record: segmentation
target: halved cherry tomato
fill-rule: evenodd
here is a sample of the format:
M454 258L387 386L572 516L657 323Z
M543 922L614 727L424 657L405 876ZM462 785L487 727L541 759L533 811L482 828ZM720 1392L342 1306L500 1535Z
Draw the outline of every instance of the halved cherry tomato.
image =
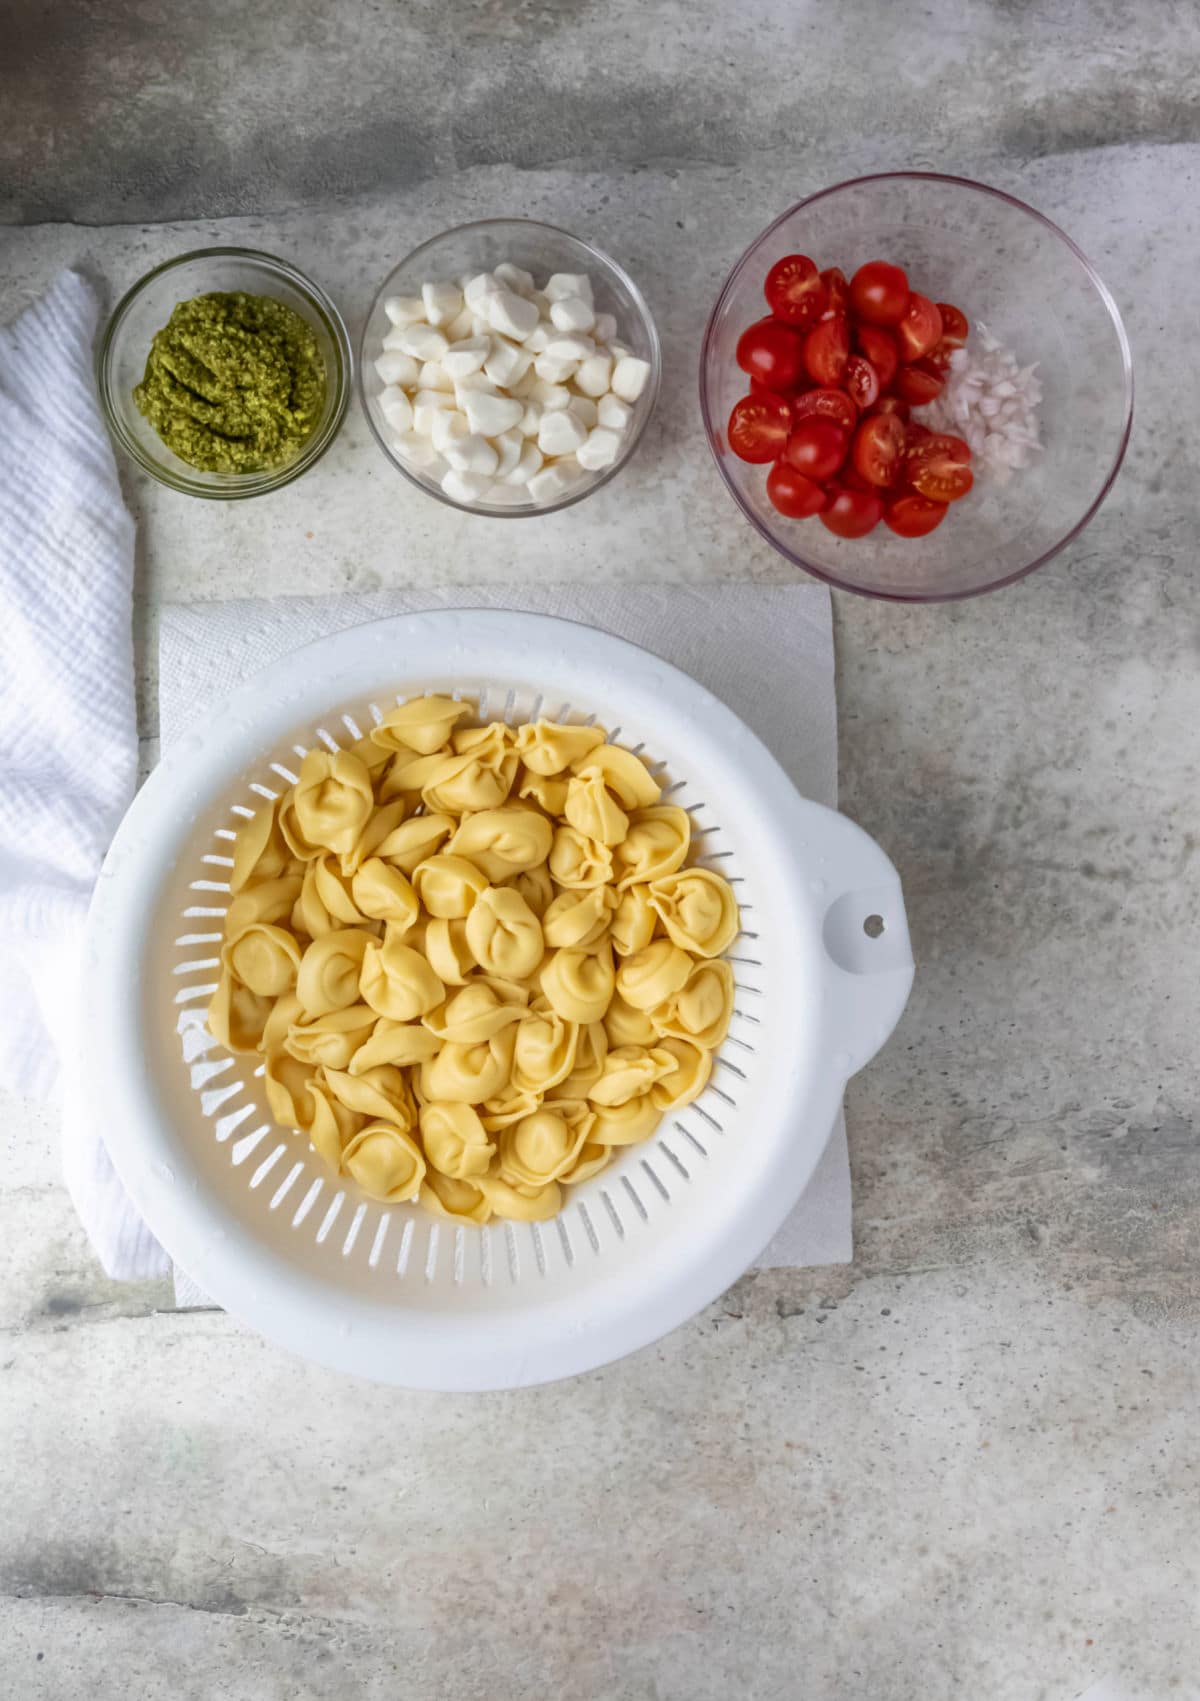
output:
M791 411L787 402L780 398L767 395L749 395L740 399L732 410L727 429L730 446L738 458L755 463L773 461L783 452L791 426Z
M940 524L948 510L948 505L917 494L905 494L894 499L887 506L883 515L884 524L901 537L912 538L926 536Z
M871 362L862 356L854 355L847 360L842 380L843 386L860 410L866 409L877 400L880 392L880 380Z
M905 313L896 328L902 362L911 362L929 353L938 343L942 334L941 313L931 300L917 292L911 292Z
M882 395L869 412L873 415L889 414L894 415L907 423L909 416L909 404L898 395Z
M928 439L933 435L932 429L917 420L910 420L906 427L906 453L918 443Z
M821 281L826 287L827 303L823 317L845 315L849 307L849 284L843 271L837 267L832 267L820 272Z
M796 325L811 325L820 318L827 304L828 294L815 263L805 255L787 255L772 266L765 281L764 294L775 318Z
M829 487L827 505L819 515L821 522L834 534L844 538L857 538L865 535L877 525L883 511L883 504L879 494L839 485Z
M782 390L763 383L760 379L753 376L749 377L749 392L754 395L763 395L773 397L781 396L786 400L791 401L799 394L800 390L808 387L809 381L806 374L802 374L796 386L792 386Z
M873 324L896 325L904 318L909 298L908 278L902 268L880 261L871 261L859 268L850 281L850 300L853 311L863 320Z
M882 414L870 417L860 424L854 440L852 456L854 467L867 482L875 486L886 487L892 483L901 467L906 443L905 424L893 415Z
M950 434L933 434L906 447L905 459L905 479L919 494L937 502L952 502L965 496L973 486L969 447L962 439Z
M839 425L817 415L798 421L788 439L783 458L792 468L817 482L824 482L836 474L845 459L849 443L849 434Z
M969 322L961 310L951 304L940 302L936 304L942 319L942 342L949 348L961 347L965 345L969 334Z
M825 504L826 496L821 485L781 461L775 464L767 475L766 486L768 497L778 511L790 518L804 518L818 513Z
M859 348L875 369L881 390L886 390L895 376L899 362L899 353L894 336L888 330L872 325L867 324L858 326L856 334Z
M927 358L901 367L896 374L895 387L897 395L910 404L916 406L926 405L940 394L944 386L944 381L941 375Z
M849 357L849 334L845 318L832 318L821 321L805 338L803 354L804 366L813 380L820 385L832 386L840 383Z
M768 318L754 323L740 336L736 351L737 363L742 369L775 392L788 390L803 377L804 340L800 332Z
M837 476L837 485L853 490L876 494L880 494L878 487L863 477L856 468L852 456L847 461Z
M839 425L848 433L853 431L858 415L856 405L843 390L825 387L819 387L808 390L797 397L792 404L792 414L795 421L814 416L828 419Z

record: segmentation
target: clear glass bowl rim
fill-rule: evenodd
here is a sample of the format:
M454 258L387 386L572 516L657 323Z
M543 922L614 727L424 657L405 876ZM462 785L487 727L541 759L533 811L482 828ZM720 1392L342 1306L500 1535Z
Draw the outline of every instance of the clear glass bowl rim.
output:
M841 181L808 196L786 209L749 244L729 271L710 314L702 340L699 367L699 399L707 440L721 477L741 512L771 547L811 575L840 590L873 599L916 604L965 600L1014 584L1047 563L1082 532L1106 498L1122 464L1133 426L1134 382L1131 348L1120 312L1110 290L1083 251L1056 223L1027 203L1001 189L961 176L925 171L893 171L865 175ZM850 583L780 544L760 518L745 506L717 451L717 442L725 421L714 421L709 405L706 378L709 354L721 311L741 273L769 237L796 213L844 190L895 180L937 182L986 194L1032 217L1062 242L1081 265L1108 312L1119 343L1125 387L1124 420L1113 461L1092 503L1064 536L1028 564L997 579L964 589L907 594Z
M622 265L606 251L562 227L517 215L495 215L449 227L418 245L393 266L373 296L360 337L357 382L360 406L372 435L389 464L421 492L462 513L489 518L514 519L540 517L565 510L595 493L617 475L632 457L657 404L662 368L661 344L656 324L641 290ZM575 243L615 274L632 298L646 328L650 349L651 373L647 398L629 434L628 440L614 464L582 489L566 492L556 503L520 508L509 508L459 502L415 477L388 448L369 409L366 389L368 360L367 339L369 329L394 277L425 253L450 239L503 225L516 225Z
M97 386L106 423L125 451L158 481L180 492L207 499L239 500L276 490L293 481L319 460L333 442L344 419L352 387L353 351L347 328L339 309L319 285L290 263L264 251L238 246L221 245L192 250L161 262L138 278L123 295L110 315L96 353L95 367ZM339 357L334 380L334 404L326 425L314 433L301 453L278 470L234 475L238 482L225 486L209 486L160 464L147 455L139 442L129 433L111 398L109 358L118 333L135 300L156 280L188 263L214 259L230 259L256 262L286 278L322 321Z

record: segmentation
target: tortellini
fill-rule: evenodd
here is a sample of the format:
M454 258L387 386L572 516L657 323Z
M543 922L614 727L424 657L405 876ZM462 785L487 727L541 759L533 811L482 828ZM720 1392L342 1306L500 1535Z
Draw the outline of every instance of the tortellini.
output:
M285 799L279 816L282 833L295 855L305 860L325 850L349 854L376 805L370 773L363 761L347 751L310 750L302 761L297 782Z
M413 888L421 905L430 916L449 919L462 919L467 917L480 893L489 885L489 876L464 856L452 854L438 854L417 866L413 875Z
M544 948L542 926L518 891L502 887L489 887L479 895L466 918L465 928L467 942L482 972L520 981L532 974L541 962Z
M553 1008L567 1021L583 1024L601 1022L613 995L615 978L611 953L606 944L597 950L561 949L553 953L542 968L540 980L543 992Z
M413 1204L459 1224L549 1220L562 1208L564 1192L601 1172L621 1148L647 1139L662 1118L703 1092L733 1010L733 970L723 957L741 926L734 891L717 873L688 864L692 825L686 810L663 802L661 787L643 757L608 742L600 727L549 722L475 725L473 704L439 693L400 704L348 750L310 749L290 790L248 815L234 842L219 977L207 1017L214 1036L230 1050L262 1055L262 1089L273 1120L309 1142L320 1161L374 1199Z
M496 809L481 811L465 819L450 843L450 852L471 862L495 884L545 863L552 842L553 829L549 820L534 810L511 804Z
M737 903L729 884L720 876L705 868L691 868L651 881L649 888L649 901L659 916L668 936L678 947L703 958L717 957L729 947L739 931L740 923Z
M424 955L404 942L400 936L389 934L382 943L371 941L364 954L360 978L361 996L379 1015L398 1022L405 1022L425 1015L442 1001L444 986Z

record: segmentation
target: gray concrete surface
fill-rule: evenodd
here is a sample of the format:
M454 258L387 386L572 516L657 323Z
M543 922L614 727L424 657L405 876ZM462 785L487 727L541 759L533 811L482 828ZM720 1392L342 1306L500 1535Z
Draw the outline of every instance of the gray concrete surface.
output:
M702 319L723 270L775 210L820 183L886 163L959 169L1016 190L1061 222L1095 258L1126 313L1138 363L1139 415L1123 479L1090 530L1046 572L992 600L921 611L837 598L843 806L888 846L904 874L921 973L903 1028L849 1094L857 1252L850 1270L754 1275L662 1344L591 1377L524 1395L452 1400L356 1386L282 1356L220 1314L173 1314L167 1289L118 1287L99 1278L58 1181L53 1113L9 1101L0 1118L0 1689L26 1701L451 1697L791 1701L1066 1701L1110 1673L1136 1701L1200 1696L1197 1395L1200 1324L1200 1159L1196 1144L1198 587L1195 565L1200 20L1184 5L983 3L651 7L626 0L170 7L148 3L15 12L0 142L0 279L8 312L67 261L86 265L114 296L152 260L201 241L251 240L311 266L358 323L381 273L419 238L469 214L523 209L594 234L639 276L664 328L668 384L652 437L622 480L575 512L528 527L463 521L399 485L355 419L313 474L273 499L204 508L127 478L140 526L139 628L148 653L162 600L531 574L779 578L784 568L739 521L704 457L692 379ZM143 679L147 754L154 748L152 669Z

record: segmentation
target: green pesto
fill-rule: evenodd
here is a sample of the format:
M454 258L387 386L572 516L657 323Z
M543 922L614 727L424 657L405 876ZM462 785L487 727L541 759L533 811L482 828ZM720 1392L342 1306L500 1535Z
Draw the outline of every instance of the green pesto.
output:
M242 473L273 469L294 457L319 421L326 393L325 369L315 334L308 322L285 303L269 297L235 292L206 294L177 304L167 324L154 336L143 379L133 392L135 404L170 449L193 467L209 472Z

